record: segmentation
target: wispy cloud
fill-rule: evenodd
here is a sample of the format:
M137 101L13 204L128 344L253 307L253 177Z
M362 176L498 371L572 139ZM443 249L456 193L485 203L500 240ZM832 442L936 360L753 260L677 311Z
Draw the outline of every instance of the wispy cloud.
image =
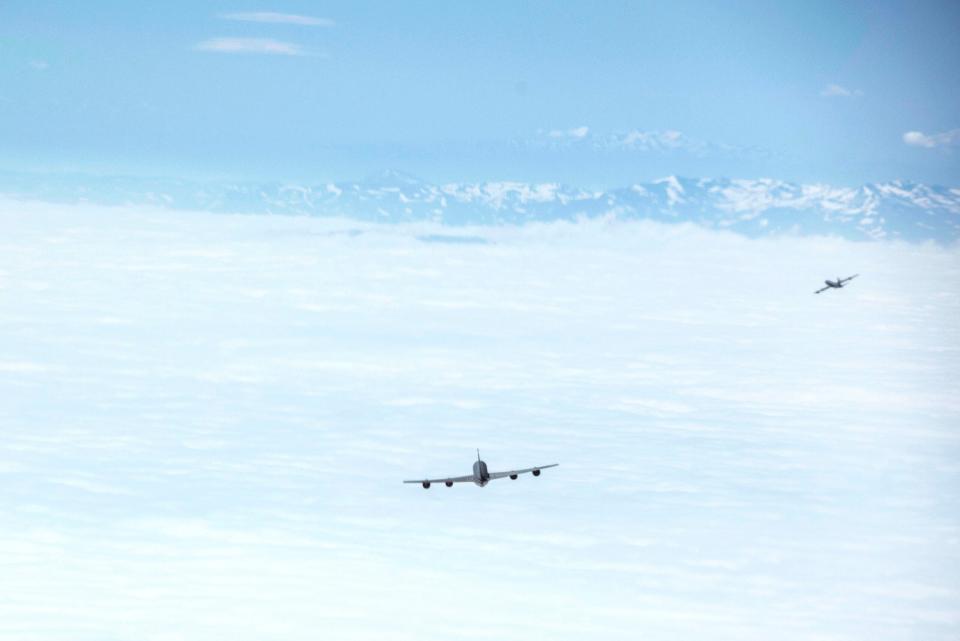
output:
M704 148L705 142L693 140L678 130L650 131L632 130L625 133L612 135L605 138L605 146L614 149L622 149L644 151L649 151L673 149L679 149L698 150Z
M908 145L927 148L944 147L954 146L960 144L960 129L954 129L949 131L932 134L928 134L918 131L909 131L903 134L903 142Z
M556 129L549 131L547 135L551 138L561 140L582 140L589 134L589 127L585 126L576 127L564 130Z
M843 97L847 98L854 97L858 97L863 95L862 91L858 89L850 89L837 84L829 84L820 91L820 95L826 97Z
M29 66L34 69L40 71L44 71L48 69L50 65L47 61L38 59L36 60L32 60L29 62Z
M637 129L603 134L594 132L587 125L565 129L540 130L535 137L524 142L526 146L555 149L584 149L598 151L616 151L646 153L685 153L701 156L714 154L739 155L746 153L755 154L762 150L696 139L678 130L643 130Z
M243 53L298 56L308 55L307 51L297 44L264 38L237 38L226 37L222 38L214 38L203 41L196 45L195 50L222 53Z
M331 27L335 25L335 21L328 19L302 15L273 12L236 12L219 15L222 19L238 21L277 24L288 24L304 26L310 26Z
M629 131L604 134L592 133L587 125L567 129L539 130L541 141L553 146L587 146L599 149L613 149L647 151L690 147L696 144L681 132L676 130L654 131L645 131L634 129Z

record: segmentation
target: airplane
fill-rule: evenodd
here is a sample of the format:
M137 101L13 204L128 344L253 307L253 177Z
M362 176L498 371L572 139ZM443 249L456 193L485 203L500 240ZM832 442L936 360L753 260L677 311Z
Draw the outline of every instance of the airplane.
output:
M840 288L844 287L846 283L858 276L858 274L855 274L847 278L843 279L838 277L836 281L826 280L824 281L826 286L814 292L816 294L818 294L829 289L834 288Z
M534 476L539 476L543 469L555 467L560 464L552 464L537 467L490 473L485 462L480 459L479 449L477 451L477 460L473 465L473 472L470 476L450 477L434 479L412 480L406 480L402 483L420 483L424 489L429 489L432 483L438 483L442 482L448 487L452 487L453 483L472 482L482 488L491 480L507 477L513 480L517 479L519 474L531 472Z

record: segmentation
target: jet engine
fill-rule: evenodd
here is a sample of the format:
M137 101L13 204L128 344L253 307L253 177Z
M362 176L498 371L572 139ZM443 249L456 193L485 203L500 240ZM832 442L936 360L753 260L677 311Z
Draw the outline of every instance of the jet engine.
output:
M444 482L447 487L452 487L453 485L453 481L449 480L448 480Z
M512 474L508 477L512 480L516 480L518 477L518 475L516 474Z
M429 489L431 485L432 484L428 481L424 481L423 480L422 485L424 489Z
M538 476L541 474L541 470L537 469L535 469L531 471L534 476Z

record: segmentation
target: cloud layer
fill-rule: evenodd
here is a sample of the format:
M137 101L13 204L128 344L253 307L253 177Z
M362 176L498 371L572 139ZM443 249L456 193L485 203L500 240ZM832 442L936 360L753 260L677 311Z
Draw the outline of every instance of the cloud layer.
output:
M689 226L595 222L453 229L430 224L391 226L313 218L215 215L146 209L53 206L0 202L0 390L0 484L0 637L35 641L62 639L295 640L317 634L345 641L495 638L617 641L715 638L748 641L956 639L960 630L960 592L956 585L960 411L954 382L960 379L960 263L956 249L822 239L751 240ZM493 469L557 461L562 466L540 478L426 490L400 484L405 477L467 473L477 446ZM823 278L860 272L850 288L812 295ZM467 234L486 242L447 242Z

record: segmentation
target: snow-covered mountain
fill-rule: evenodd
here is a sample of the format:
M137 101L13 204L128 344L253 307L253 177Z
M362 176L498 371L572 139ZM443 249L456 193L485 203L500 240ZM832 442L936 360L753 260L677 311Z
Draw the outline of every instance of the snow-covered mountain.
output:
M194 209L230 213L262 213L353 217L369 221L396 222L427 220L451 224L516 224L534 221L576 220L583 218L648 219L666 222L690 222L713 228L727 229L752 236L780 234L831 234L853 239L895 239L950 242L960 239L960 189L898 181L864 185L855 189L821 184L798 184L769 179L691 179L674 177L608 190L591 190L550 183L498 182L431 184L401 173L388 172L364 181L315 184L210 182L120 177L61 176L53 180L22 174L0 174L0 192L15 197L67 202L86 201L107 204L156 204L179 209Z

